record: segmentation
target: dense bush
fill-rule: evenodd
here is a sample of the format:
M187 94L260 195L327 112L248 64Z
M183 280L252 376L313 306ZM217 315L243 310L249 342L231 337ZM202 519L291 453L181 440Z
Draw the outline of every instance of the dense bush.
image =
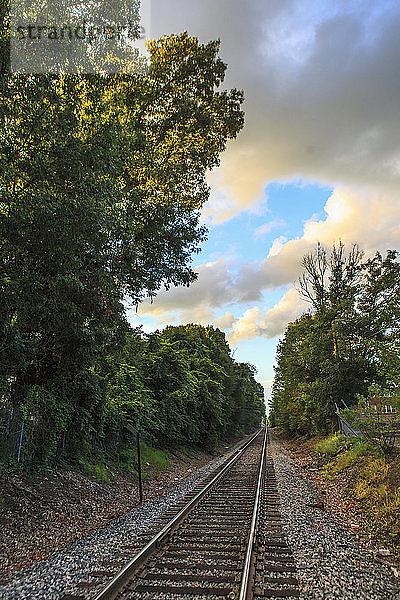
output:
M148 335L132 330L127 333L125 346L119 355L109 358L115 372L110 369L107 393L107 406L108 416L106 425L111 435L115 435L115 428L123 426L124 421L133 423L151 444L164 448L192 445L211 450L220 439L227 438L239 432L253 429L260 424L264 412L263 387L254 380L254 368L250 365L236 362L232 359L229 347L222 332L217 329L192 324L185 326L169 327ZM118 427L115 418L119 421Z
M25 465L63 459L77 459L99 478L108 475L102 466L105 455L129 464L128 456L136 441L131 428L138 430L144 443L144 452L151 452L146 443L157 448L199 447L211 451L220 439L228 439L236 434L252 430L260 424L265 411L262 386L255 381L253 366L233 361L224 333L217 329L195 325L172 327L146 335L139 330L128 329L125 333L125 343L120 350L99 358L95 367L87 370L75 384L74 402L69 401L70 387L58 381L58 387L51 381L47 389L37 386L31 388L17 416L24 422L22 457ZM9 455L9 447L3 450L3 460Z

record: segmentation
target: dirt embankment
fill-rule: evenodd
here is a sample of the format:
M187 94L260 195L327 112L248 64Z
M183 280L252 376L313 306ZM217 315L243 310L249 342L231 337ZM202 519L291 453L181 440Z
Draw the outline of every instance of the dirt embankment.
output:
M110 467L112 471L110 484L98 484L94 478L84 474L77 469L42 468L28 474L15 473L10 475L2 475L0 482L0 582L6 581L13 570L23 568L56 552L65 548L73 542L105 525L110 521L138 506L139 501L137 478L133 474ZM228 451L229 446L220 446L214 456L198 451L191 452L190 456L177 452L169 456L169 467L162 470L148 463L143 466L146 471L146 478L143 485L144 499L163 498L170 487L191 474L217 456Z
M322 438L304 438L288 439L279 434L279 439L288 453L295 461L302 476L313 484L319 493L322 506L321 510L328 510L340 525L356 534L361 544L371 550L377 560L395 566L400 576L400 535L395 535L400 533L400 453L398 448L393 455L387 458L378 455L355 455L348 444L348 451L342 449L349 443L343 439L337 451L330 455L316 452L315 447Z

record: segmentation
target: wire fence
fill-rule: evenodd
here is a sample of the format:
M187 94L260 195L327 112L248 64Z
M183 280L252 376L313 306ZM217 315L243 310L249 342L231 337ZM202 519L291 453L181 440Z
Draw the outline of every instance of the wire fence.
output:
M383 422L379 420L379 414L372 419L363 421L361 412L355 422L350 422L342 413L336 403L335 404L339 427L340 432L347 437L357 437L362 438L369 442L378 446L386 453L390 454L394 448L400 446L400 424L398 420ZM342 402L348 412L346 404L342 401Z

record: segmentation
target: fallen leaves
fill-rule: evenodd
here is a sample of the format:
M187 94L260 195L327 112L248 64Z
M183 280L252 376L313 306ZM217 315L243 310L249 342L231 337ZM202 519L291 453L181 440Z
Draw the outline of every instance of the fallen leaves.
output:
M0 493L2 500L0 511L0 576L3 581L9 578L14 570L25 568L55 552L64 548L83 536L105 525L111 520L133 509L139 504L136 478L129 473L116 471L114 481L105 489L78 471L48 468L40 471L26 481L21 475L10 475L0 480ZM174 456L171 460L171 468L163 472L154 473L153 478L145 481L144 486L145 499L158 498L164 495L173 484L191 474L212 459L209 455L197 452L190 458L182 454ZM46 555L42 552L46 547Z

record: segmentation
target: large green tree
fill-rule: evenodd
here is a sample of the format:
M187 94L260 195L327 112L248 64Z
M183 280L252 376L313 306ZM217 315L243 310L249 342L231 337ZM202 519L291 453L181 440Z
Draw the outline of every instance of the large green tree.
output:
M334 423L335 402L342 407L342 400L349 406L356 405L360 396L367 397L370 385L379 386L384 389L397 387L396 373L400 372L396 365L395 356L399 338L400 265L397 251L388 251L385 258L379 253L363 262L363 255L356 244L347 252L341 243L328 252L321 244L303 258L304 271L299 281L300 294L310 302L311 312L289 326L282 342L278 345L276 373L273 391L273 421L292 433L328 431Z
M243 124L242 92L219 90L227 67L218 57L218 41L203 45L186 34L169 36L150 43L150 67L148 75L33 76L4 74L0 86L0 237L1 279L0 326L2 333L0 364L3 381L12 382L13 402L22 404L34 389L35 409L40 410L40 398L57 397L60 403L83 424L89 414L100 414L105 383L94 374L98 355L103 345L117 343L124 328L123 298L128 296L135 304L164 285L187 285L196 278L189 261L206 235L205 228L199 225L199 211L210 193L205 182L206 171L216 165L228 139L235 137Z
M255 429L260 423L265 410L263 403L263 387L254 380L254 367L234 361L224 335L220 330L193 324L182 326L170 326L146 336L134 331L128 333L125 346L114 365L108 372L109 387L108 392L110 412L119 414L123 411L127 420L134 424L151 442L163 447L189 445L212 449L219 440L228 438L235 434Z

